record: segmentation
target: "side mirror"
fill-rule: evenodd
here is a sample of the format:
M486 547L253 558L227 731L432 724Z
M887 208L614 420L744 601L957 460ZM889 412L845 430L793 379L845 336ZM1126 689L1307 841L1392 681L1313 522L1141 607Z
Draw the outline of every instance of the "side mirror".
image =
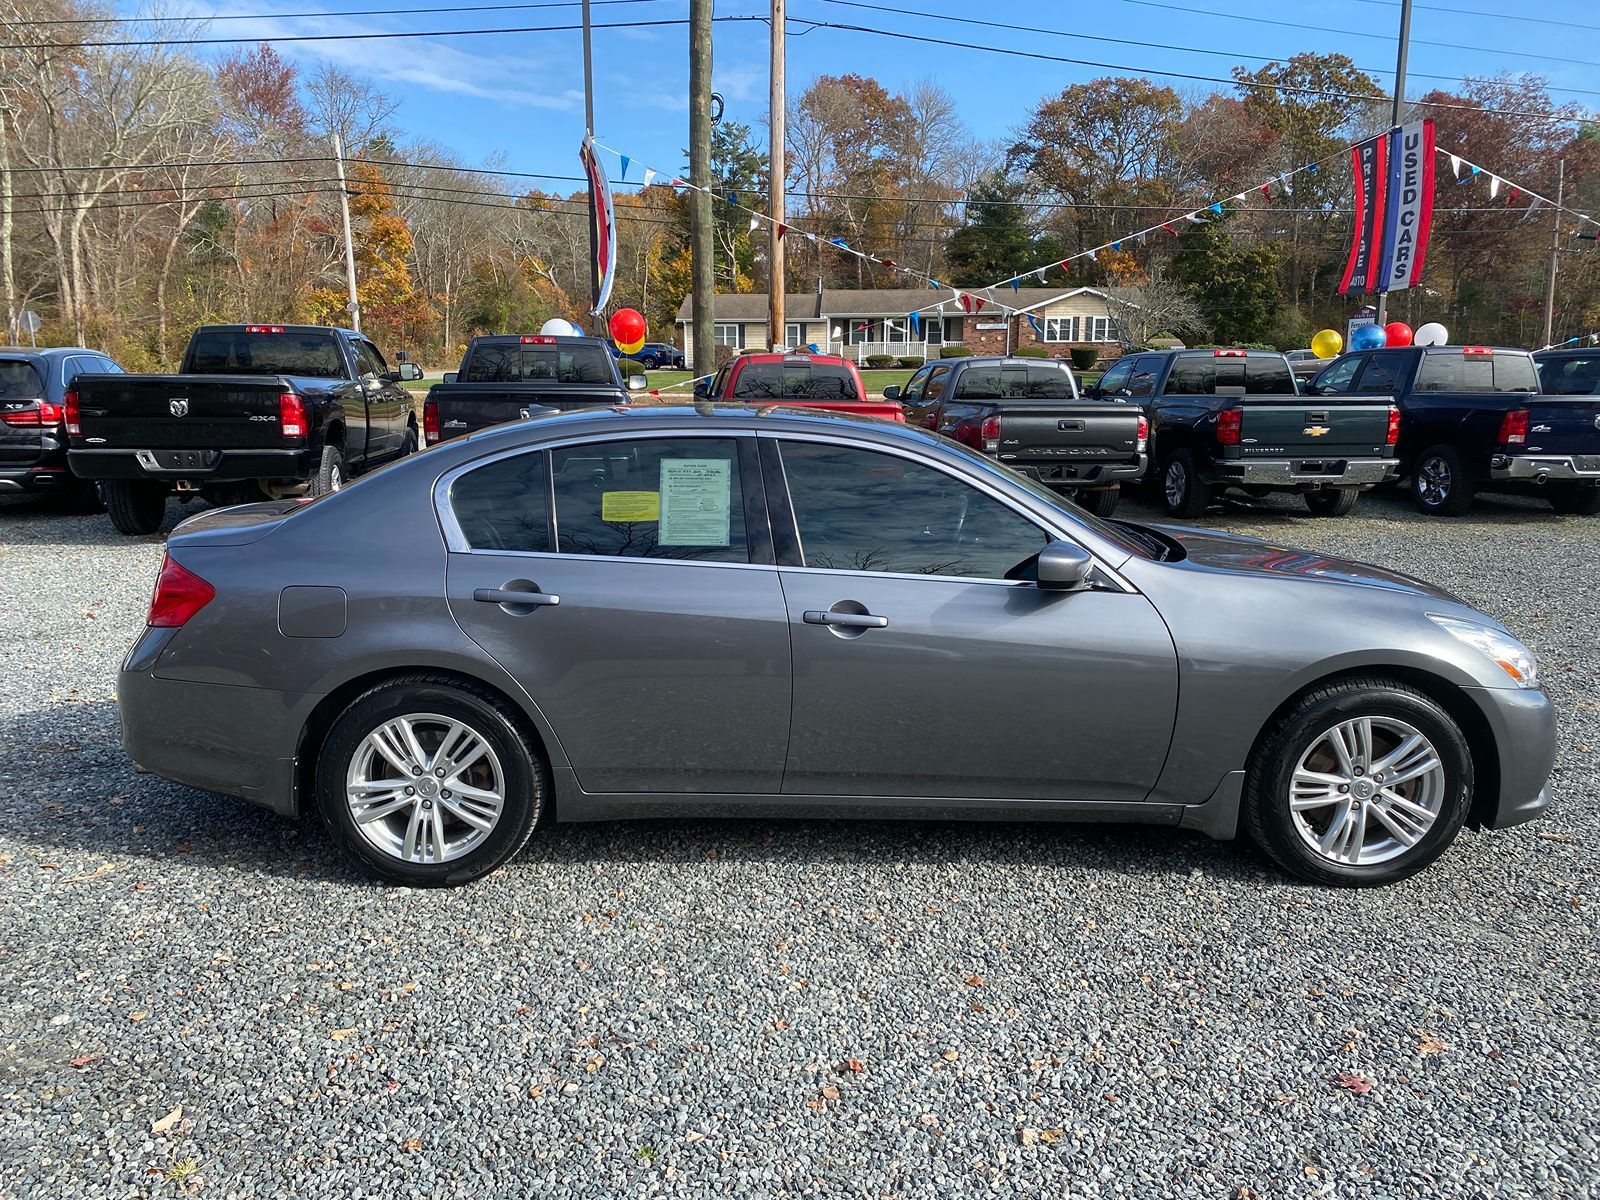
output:
M453 384L457 382L458 376L458 372L445 372L442 377L442 382L446 384Z
M420 381L423 377L422 369L414 363L406 362L400 362L397 373L400 382L411 382Z
M1083 389L1082 395L1087 399L1092 399L1099 400L1104 398L1103 390L1096 384Z
M648 386L648 381L645 375L641 374L633 374L628 377L626 381L626 388L630 391L636 391L645 390Z
M1067 591L1080 589L1085 586L1093 566L1093 559L1086 550L1072 542L1059 540L1050 543L1039 553L1037 565L1037 582L1041 588Z
M709 398L710 392L709 385L703 380L697 380L693 386L692 393L695 398L702 399Z
M888 385L882 389L882 395L886 401L898 400L901 395L901 389L899 385Z

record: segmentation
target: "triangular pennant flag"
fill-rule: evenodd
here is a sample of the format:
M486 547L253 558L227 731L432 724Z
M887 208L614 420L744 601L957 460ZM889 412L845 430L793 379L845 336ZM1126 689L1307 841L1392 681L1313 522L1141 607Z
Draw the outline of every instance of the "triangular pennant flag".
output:
M1042 267L1035 272L1041 284L1046 282L1046 273L1049 268L1047 267Z
M985 293L989 301L994 302L994 290L992 286L985 288Z
M1043 329L1039 320L1031 314L1027 314L1026 319L1036 335L1042 338L1043 334Z
M1186 219L1197 224L1204 224L1204 219L1194 212L1186 214Z
M758 229L760 222L760 218L756 215L751 215L749 222L749 230L753 232Z
M643 182L643 187L647 188L651 185L655 178L657 173L653 168L646 167L644 171Z
M1115 252L1120 252L1122 243L1120 241L1116 241L1111 244L1110 248Z
M807 347L810 352L814 354L820 353L817 343L808 343Z
M1210 206L1212 212L1218 215L1223 215L1223 209L1220 202L1215 202Z
M1462 160L1458 155L1450 154L1449 158L1454 176L1459 179L1462 165Z
M843 237L834 237L829 239L832 244L842 249L850 250L850 248Z
M1162 227L1170 234L1175 237L1179 236L1169 221L1168 223L1164 223Z
M1286 177L1279 182L1285 196L1292 196L1294 190Z
M1008 281L1014 293L1019 292L1020 288L1020 284L1018 278L1014 277Z
M780 240L785 236L789 229L789 226L783 223L778 223L777 228L777 235Z
M1233 196L1233 200L1238 203L1243 203L1246 198L1246 194L1242 192Z
M1308 173L1314 174L1319 172L1320 166L1316 163L1312 163L1305 168Z
M1270 199L1271 195L1270 190L1270 182L1263 182L1259 187L1259 189L1264 198Z
M940 290L942 286L939 281L931 278L927 282L931 290Z
M686 186L684 181L680 178L674 177L671 181L671 186L675 188L681 188Z
M881 259L880 262L885 268L898 269L898 264L894 261L890 259Z
M1090 261L1097 261L1097 254L1095 250L1090 250L1086 252Z
M1526 221L1535 211L1541 207L1544 202L1541 197L1534 196L1525 211L1522 220Z
M1490 199L1495 198L1498 194L1502 180L1497 176L1490 175Z
M630 163L630 158L626 155L619 155L620 163L619 182L625 181Z
M1506 203L1508 206L1517 199L1521 192L1520 187L1513 185L1508 195Z
M913 333L920 333L921 329L921 323L919 311L913 310L908 314L910 326Z

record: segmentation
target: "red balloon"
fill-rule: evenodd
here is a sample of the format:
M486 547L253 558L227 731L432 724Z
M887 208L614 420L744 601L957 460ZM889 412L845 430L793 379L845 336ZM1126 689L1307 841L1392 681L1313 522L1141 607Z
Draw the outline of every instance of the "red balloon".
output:
M645 340L647 328L645 318L636 310L629 308L623 308L614 313L610 320L609 327L613 339L620 345L630 345Z
M1403 347L1410 346L1413 341L1413 331L1410 326L1402 322L1396 321L1385 325L1385 345L1389 347Z

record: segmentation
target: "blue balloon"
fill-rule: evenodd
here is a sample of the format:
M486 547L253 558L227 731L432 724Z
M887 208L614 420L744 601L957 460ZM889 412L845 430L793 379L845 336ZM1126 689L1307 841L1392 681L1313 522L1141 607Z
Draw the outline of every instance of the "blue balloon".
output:
M1386 336L1384 328L1375 324L1356 327L1351 338L1351 350L1368 350L1385 346Z

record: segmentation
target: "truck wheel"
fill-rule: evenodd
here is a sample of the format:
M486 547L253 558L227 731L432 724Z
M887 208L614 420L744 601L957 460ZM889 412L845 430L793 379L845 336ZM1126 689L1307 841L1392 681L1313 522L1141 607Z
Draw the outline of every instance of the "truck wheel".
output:
M1558 513L1582 515L1594 515L1600 512L1600 486L1571 484L1550 485L1547 497L1553 509Z
M342 489L346 481L346 469L342 453L339 447L330 445L324 447L319 469L311 484L311 496L316 497L324 496Z
M1071 495L1071 499L1078 505L1097 517L1110 518L1117 509L1120 499L1120 486L1109 488L1077 491Z
M1304 493L1304 497L1307 507L1312 515L1322 517L1337 517L1347 515L1355 506L1359 493L1356 488L1336 488Z
M1166 511L1170 516L1190 518L1200 516L1210 504L1210 487L1200 476L1192 451L1181 449L1174 452L1166 461L1162 476L1162 492Z
M131 536L149 535L158 531L164 519L168 492L165 484L128 480L107 480L102 483L102 498L113 523L119 532Z
M73 477L69 484L59 495L59 500L66 511L73 513L91 514L103 511L104 507L95 481L80 479Z
M1413 500L1418 510L1428 515L1457 516L1466 512L1472 503L1476 489L1457 450L1451 446L1438 445L1427 449L1417 456L1412 468L1410 484Z
M408 425L400 453L402 458L415 454L418 449L418 441L417 430L414 425Z

